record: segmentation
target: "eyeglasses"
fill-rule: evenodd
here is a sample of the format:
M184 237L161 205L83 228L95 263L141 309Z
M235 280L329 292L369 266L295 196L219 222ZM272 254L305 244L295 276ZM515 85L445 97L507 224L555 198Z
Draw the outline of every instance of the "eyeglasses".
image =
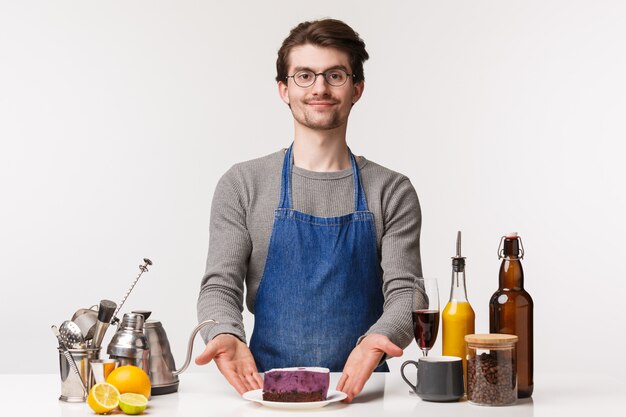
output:
M333 87L339 87L344 85L350 77L354 78L355 74L349 74L345 71L341 69L333 69L318 73L308 70L297 71L294 75L286 76L286 78L293 78L295 84L302 88L306 88L313 85L319 75L323 75L326 82Z

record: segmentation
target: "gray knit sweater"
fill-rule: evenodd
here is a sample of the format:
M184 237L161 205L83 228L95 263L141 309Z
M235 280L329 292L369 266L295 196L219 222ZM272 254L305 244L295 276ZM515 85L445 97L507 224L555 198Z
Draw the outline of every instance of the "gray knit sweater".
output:
M230 333L246 341L242 318L245 281L247 309L254 314L256 293L263 273L273 222L274 211L279 203L282 167L285 149L263 157L236 164L223 175L216 186L211 208L209 248L205 275L202 279L198 303L198 317L200 321L211 318L216 320L221 324L206 328L202 333L205 342L222 333ZM375 333L384 335L401 348L405 348L413 338L411 311L413 279L422 276L419 241L421 222L421 213L417 195L408 178L362 157L357 158L369 209L375 215L378 255L383 272L384 313L365 335ZM354 211L354 188L351 168L336 172L313 172L294 166L292 178L292 201L293 209L320 217L340 216Z

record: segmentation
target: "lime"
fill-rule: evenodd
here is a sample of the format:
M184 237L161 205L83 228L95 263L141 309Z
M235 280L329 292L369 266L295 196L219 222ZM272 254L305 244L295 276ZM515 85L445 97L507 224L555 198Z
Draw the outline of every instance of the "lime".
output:
M87 401L88 404L96 414L105 414L117 408L120 395L119 391L112 385L107 383L99 383L94 385L90 391Z
M120 395L119 400L119 407L125 414L132 415L140 414L146 409L148 401L144 395L133 393L125 393Z

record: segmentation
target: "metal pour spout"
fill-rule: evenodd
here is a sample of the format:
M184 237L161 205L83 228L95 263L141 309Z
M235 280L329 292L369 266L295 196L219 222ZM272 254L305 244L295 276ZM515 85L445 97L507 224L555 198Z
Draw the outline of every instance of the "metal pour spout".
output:
M456 252L456 256L452 258L453 272L464 272L465 266L465 257L462 257L461 252L461 231L457 232Z
M180 369L172 372L172 376L177 376L183 372L187 369L190 363L193 349L193 343L197 334L201 329L210 324L218 324L220 323L214 320L210 319L202 322L197 325L193 330L189 339L187 350L187 354L185 362Z

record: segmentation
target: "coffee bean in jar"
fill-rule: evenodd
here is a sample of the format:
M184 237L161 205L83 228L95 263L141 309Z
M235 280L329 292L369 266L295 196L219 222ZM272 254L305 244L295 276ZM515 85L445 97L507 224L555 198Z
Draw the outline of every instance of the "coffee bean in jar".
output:
M470 403L479 405L492 406L498 406L514 404L517 398L516 346L518 337L514 335L502 334L476 334L465 336L467 357L467 372L466 376L467 390L467 397Z

